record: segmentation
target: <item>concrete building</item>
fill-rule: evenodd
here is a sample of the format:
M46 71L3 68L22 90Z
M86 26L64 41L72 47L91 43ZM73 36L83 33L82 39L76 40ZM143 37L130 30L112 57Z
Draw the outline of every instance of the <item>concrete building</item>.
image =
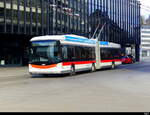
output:
M150 57L150 25L142 25L141 32L141 54L142 58L145 57Z
M29 57L28 54L29 44L29 40L34 36L46 35L67 34L74 34L84 36L89 38L93 35L94 31L100 22L100 28L105 23L107 23L104 30L102 35L99 39L103 41L108 41L117 43L121 44L121 45L124 50L128 47L135 50L136 61L139 61L139 51L140 51L139 47L141 42L140 39L140 4L138 0L0 0L0 44L1 42L0 49L0 66L9 65L27 65Z

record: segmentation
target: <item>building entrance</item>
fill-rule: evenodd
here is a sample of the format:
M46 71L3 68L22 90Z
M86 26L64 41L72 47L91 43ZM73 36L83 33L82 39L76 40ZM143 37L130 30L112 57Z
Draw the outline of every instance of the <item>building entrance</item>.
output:
M3 44L1 44L2 49L1 47L0 63L1 66L12 65L21 65L22 63L22 58L21 54L22 56L21 49L19 46L19 44L12 42L8 41L10 42L6 41L8 42L3 42Z
M18 48L4 48L1 56L1 65L21 65L22 64L21 57L18 53L19 52L20 52Z
M0 66L20 66L25 64L26 66L26 63L29 63L24 61L26 61L28 60L24 58L28 56L25 56L25 50L27 46L25 45L27 44L23 37L14 36L12 37L8 36L10 37L4 37L0 39L0 44L1 42L0 47Z

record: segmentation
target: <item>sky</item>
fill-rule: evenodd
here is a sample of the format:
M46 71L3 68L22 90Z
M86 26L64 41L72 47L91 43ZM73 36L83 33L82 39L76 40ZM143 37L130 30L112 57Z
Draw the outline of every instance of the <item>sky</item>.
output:
M144 16L146 17L144 18L148 18L150 14L150 0L138 0L140 1L142 5L141 6L141 15ZM143 5L144 5L144 6L143 7Z

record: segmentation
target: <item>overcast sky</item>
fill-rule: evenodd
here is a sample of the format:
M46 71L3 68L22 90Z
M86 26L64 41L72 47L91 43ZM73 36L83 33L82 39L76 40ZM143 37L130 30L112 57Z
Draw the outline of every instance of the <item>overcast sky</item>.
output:
M147 18L150 14L150 0L140 0L140 1L143 6L141 6L142 10L141 8L141 15L145 16ZM147 7L143 7L145 6L146 6Z

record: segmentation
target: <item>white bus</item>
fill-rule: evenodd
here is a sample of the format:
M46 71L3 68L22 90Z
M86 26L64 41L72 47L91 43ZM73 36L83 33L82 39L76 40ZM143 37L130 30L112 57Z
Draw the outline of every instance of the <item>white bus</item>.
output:
M64 74L69 73L72 75L78 72L87 70L96 71L96 59L95 50L96 40L94 39L89 39L81 36L71 35L56 35L51 36L41 36L32 38L30 42L31 42L31 53L29 65L29 73L34 74ZM109 42L101 41L100 44L100 53L101 57L99 61L100 63L100 68L112 67L113 68L118 65L122 64L121 59L121 46L118 44L113 43Z

